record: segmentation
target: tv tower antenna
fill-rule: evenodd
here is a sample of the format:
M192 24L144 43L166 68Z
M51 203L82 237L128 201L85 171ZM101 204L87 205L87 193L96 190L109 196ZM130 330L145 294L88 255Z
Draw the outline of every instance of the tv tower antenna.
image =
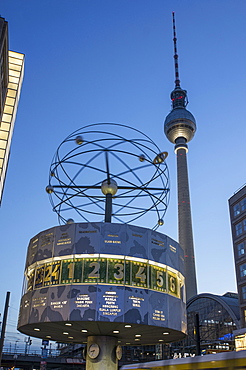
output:
M178 58L177 47L176 27L175 22L175 14L176 13L172 12L173 20L173 32L174 52L174 57L175 77L175 88L171 94L171 97L173 108L179 107L183 107L184 108L187 106L188 102L187 95L187 91L182 89L180 85L179 72Z
M176 29L175 22L175 12L172 12L173 20L173 33L174 51L174 57L175 75L175 86L180 88L179 72L178 63L177 45Z

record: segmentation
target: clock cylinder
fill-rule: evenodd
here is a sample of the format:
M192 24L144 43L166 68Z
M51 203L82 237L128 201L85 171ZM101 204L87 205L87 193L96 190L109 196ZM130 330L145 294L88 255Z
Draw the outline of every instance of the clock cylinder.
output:
M88 336L114 336L120 345L144 345L181 340L186 334L185 282L183 274L184 254L179 244L165 234L145 228L131 225L101 222L102 223L71 223L61 226L57 226L41 232L31 239L28 248L25 271L24 286L19 315L18 330L27 335L61 342L86 343Z

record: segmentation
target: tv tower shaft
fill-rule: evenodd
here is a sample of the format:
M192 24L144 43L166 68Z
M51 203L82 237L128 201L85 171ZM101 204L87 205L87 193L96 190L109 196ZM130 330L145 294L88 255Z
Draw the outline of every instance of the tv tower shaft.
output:
M183 147L176 149L177 161L177 178L178 200L178 226L179 244L183 247L184 251L184 269L186 280L186 296L187 300L197 294L197 286L195 265L193 237L192 222L190 201L189 186L188 174L187 157L186 153L187 149Z

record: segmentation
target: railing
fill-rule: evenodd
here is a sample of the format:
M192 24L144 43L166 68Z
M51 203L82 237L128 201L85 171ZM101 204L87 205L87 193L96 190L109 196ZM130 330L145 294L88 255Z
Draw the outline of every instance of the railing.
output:
M33 353L26 354L18 351L19 352L13 352L11 353L7 352L3 352L2 359L2 363L13 362L19 363L23 362L28 363L39 363L42 361L47 361L48 363L67 364L80 365L85 363L85 362L82 358L69 356L66 357L62 356L55 356L51 354L47 354L47 357L44 358L41 354Z
M14 350L10 348L4 348L3 353L5 355L9 355L14 356L12 355L23 356L37 356L41 357L43 353L42 349L38 349L34 350L30 349L27 351L24 349L18 349ZM60 355L60 351L55 349L46 349L47 352L46 353L47 357L59 357Z

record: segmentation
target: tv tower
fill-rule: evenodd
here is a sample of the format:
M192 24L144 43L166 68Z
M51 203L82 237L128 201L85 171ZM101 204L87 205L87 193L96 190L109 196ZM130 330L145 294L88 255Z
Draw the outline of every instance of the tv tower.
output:
M175 152L177 156L177 177L178 199L178 225L179 243L184 250L184 256L185 260L184 265L184 273L186 280L186 296L187 300L197 294L197 289L195 265L193 238L191 213L188 176L187 157L188 147L187 143L193 138L196 130L196 122L194 117L186 108L188 103L187 96L187 91L182 89L180 85L178 64L177 43L175 21L175 17L174 12L172 13L173 19L174 62L175 68L175 87L171 94L172 106L172 110L167 116L164 123L164 131L169 141L175 144Z

